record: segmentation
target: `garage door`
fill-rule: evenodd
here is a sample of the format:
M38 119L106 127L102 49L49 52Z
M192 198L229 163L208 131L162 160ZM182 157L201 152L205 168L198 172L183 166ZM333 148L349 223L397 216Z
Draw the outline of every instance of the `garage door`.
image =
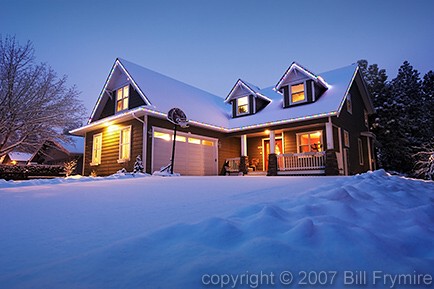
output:
M181 133L177 132L175 156L174 171L183 175L217 175L217 140L196 135ZM160 170L160 168L168 165L170 161L172 149L173 131L166 130L162 129L154 128L153 132L152 163L153 171Z

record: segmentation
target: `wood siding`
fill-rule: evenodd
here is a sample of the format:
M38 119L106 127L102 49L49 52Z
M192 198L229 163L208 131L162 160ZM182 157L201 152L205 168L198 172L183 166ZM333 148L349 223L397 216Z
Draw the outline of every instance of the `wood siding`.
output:
M366 132L370 129L365 125L364 114L365 106L359 90L360 85L362 85L359 72L350 89L352 104L352 113L347 112L347 104L345 102L338 118L333 116L332 121L343 129L348 131L350 140L349 155L349 174L353 175L354 174L365 172L369 170L369 159L368 154L367 137L361 136L361 132ZM360 165L359 161L358 142L358 137L363 141L363 152L364 164ZM343 132L342 133L342 142L344 141ZM342 145L344 147L343 142Z
M89 176L92 171L95 171L98 176L104 176L112 174L123 168L129 171L133 170L134 163L137 155L142 155L143 124L136 120L132 120L117 124L116 130L109 127L90 132L86 134L85 155L84 174ZM131 136L130 159L128 162L122 163L118 163L119 155L119 142L120 128L126 127L131 125ZM92 159L92 149L93 135L98 133L102 133L102 141L101 164L94 166L89 166Z
M227 138L223 138L219 139L218 160L218 164L219 172L223 167L225 160L229 158L233 158L240 157L241 153L241 139L237 137L231 137Z

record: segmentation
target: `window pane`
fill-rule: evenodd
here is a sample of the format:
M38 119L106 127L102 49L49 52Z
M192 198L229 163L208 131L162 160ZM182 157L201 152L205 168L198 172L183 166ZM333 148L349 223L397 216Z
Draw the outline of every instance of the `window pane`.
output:
M128 109L128 98L124 98L123 101L123 109Z
M118 89L117 92L117 100L123 99L122 98L122 89Z
M248 103L248 97L246 96L244 97L238 98L237 101L237 105L239 106L243 105L247 105Z
M154 138L158 138L163 139L167 141L170 141L172 139L170 135L166 133L163 133L155 131L154 134Z
M246 105L241 105L243 106L238 106L238 114L241 114L248 113L248 106Z
M291 87L291 102L295 103L296 102L304 101L305 99L304 89L304 85L302 82L301 84L293 85Z
M188 142L191 143L196 144L200 144L201 143L200 139L192 138L188 138Z
M214 142L206 140L202 140L202 145L209 146L214 146Z
M177 135L176 137L176 141L181 142L186 142L187 138L186 140L186 137ZM172 139L173 141L173 137L172 135Z
M304 135L300 135L300 144L303 145L308 145L309 143L309 135L307 134L302 134Z
M123 90L123 97L125 98L129 96L129 85L128 85L124 87Z
M117 106L116 110L119 111L123 110L122 109L122 100L121 100L117 102Z

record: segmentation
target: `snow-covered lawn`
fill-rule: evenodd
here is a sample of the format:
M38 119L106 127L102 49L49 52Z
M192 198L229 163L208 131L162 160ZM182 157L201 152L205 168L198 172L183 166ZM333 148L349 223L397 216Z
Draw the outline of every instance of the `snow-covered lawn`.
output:
M100 179L95 182L88 178L75 180L31 181L18 183L0 182L0 288L222 288L357 288L355 276L360 272L367 274L366 287L387 288L393 284L383 274L404 274L430 276L434 275L434 183L407 179L388 175L383 170L352 177L148 177ZM281 279L287 271L291 272L293 279L290 286L284 286ZM408 288L424 288L421 278ZM407 288L396 282L393 288ZM304 270L311 278L304 278ZM304 281L309 285L298 284Z

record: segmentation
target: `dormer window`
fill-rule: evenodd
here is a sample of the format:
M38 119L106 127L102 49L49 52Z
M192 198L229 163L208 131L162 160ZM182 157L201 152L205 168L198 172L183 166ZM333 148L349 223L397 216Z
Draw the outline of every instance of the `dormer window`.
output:
M346 103L347 107L347 111L351 114L352 114L352 101L351 94L348 93Z
M129 97L129 85L127 85L123 87L118 89L116 93L116 112L122 111L128 109Z
M237 115L241 115L248 114L249 112L249 100L248 96L243 97L239 98L236 100L237 108Z
M305 89L304 88L304 83L298 83L300 84L291 85L291 104L299 103L302 102L306 101Z

